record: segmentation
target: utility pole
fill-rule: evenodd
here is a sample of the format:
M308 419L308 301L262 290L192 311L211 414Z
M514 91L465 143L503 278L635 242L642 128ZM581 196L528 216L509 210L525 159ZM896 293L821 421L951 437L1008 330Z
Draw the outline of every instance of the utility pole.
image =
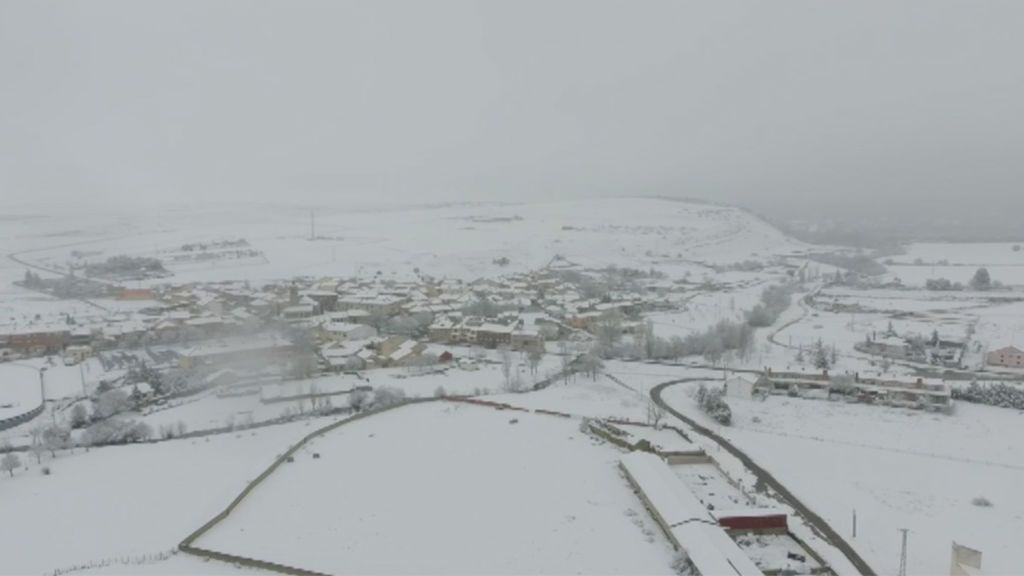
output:
M315 227L315 213L312 209L310 212L310 240L316 240Z
M79 363L80 371L80 377L83 395L84 398L88 396L84 374L84 361Z
M45 406L47 400L46 397L45 380L44 375L48 367L44 366L38 369L39 374L41 391L43 404ZM50 411L52 423L56 426L56 419L54 409L51 407Z
M855 539L857 535L857 522L856 509L853 509L852 514L852 537Z
M901 552L898 576L906 576L907 560L907 537L909 530L905 528L902 528L898 530L901 532Z

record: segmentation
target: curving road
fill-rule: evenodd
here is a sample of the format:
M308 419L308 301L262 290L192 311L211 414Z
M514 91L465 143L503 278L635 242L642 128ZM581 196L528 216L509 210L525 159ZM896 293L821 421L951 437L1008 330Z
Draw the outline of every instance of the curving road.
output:
M665 388L682 383L707 380L704 378L684 378L656 385L650 392L651 399L660 407L685 423L695 432L714 441L730 454L740 460L757 478L768 486L805 519L819 535L842 552L855 568L864 576L875 576L876 572L870 566L828 523L804 504L770 473L761 467L748 455L730 442L713 431L681 413L666 402L661 394Z

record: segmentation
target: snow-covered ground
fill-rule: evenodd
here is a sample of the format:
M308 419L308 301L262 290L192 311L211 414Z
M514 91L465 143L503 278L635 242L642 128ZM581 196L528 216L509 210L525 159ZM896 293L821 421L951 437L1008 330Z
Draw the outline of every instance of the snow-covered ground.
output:
M669 543L656 529L616 466L620 452L581 433L576 420L451 403L432 403L405 407L342 427L312 442L250 494L228 518L196 542L197 546L323 572L356 573L478 574L669 573L673 553Z
M0 385L3 391L0 395L0 421L18 416L35 409L42 403L42 396L38 372L31 367L24 364L0 363Z
M577 421L441 404L406 408L344 428L312 445L323 457L313 461L308 451L278 473L201 545L322 570L364 572L667 572L673 555L613 465L618 453L579 434ZM808 248L741 210L660 200L604 199L600 200L435 206L316 208L316 240L309 240L309 207L214 206L96 215L41 210L4 219L0 234L5 253L40 266L63 270L77 250L92 252L91 261L121 254L170 257L188 243L244 238L259 257L169 264L173 277L131 283L133 288L167 282L282 279L298 275L412 278L416 273L472 279L555 265L591 267L619 266L664 272L664 299L685 308L648 314L659 337L686 336L726 319L737 320L759 300L763 288L787 278L779 258L795 268ZM772 398L762 403L730 399L736 424L721 430L843 533L856 508L859 534L853 543L881 573L895 572L901 527L911 528L910 575L946 573L951 539L984 550L986 573L1017 573L1024 562L1016 543L1024 529L1024 501L1017 494L1024 479L1023 414L960 403L952 416L798 399ZM325 419L208 438L93 450L44 460L54 473L44 477L35 463L0 483L0 572L37 573L77 564L166 551L217 511L291 443ZM1008 344L1024 345L1024 305L1019 291L962 292L827 287L810 307L795 302L772 327L756 330L754 351L744 360L727 355L724 362L734 368L812 371L810 356L797 363L797 348L821 342L838 350L834 371L879 372L879 359L854 351L853 345L892 326L897 333L962 339L973 329L969 366L977 368L985 350ZM182 422L191 431L262 421L311 408L297 399L266 404L260 400L309 392L337 392L362 384L400 388L406 395L479 394L510 404L592 417L648 419L650 389L661 382L697 377L720 382L724 372L685 365L706 361L689 357L677 366L609 360L596 380L580 374L529 394L506 394L496 354L473 371L455 367L425 375L409 369L368 370L361 378L341 375L269 385L249 396L219 397L216 389L137 417L159 429ZM1006 285L1024 285L1024 253L1007 244L917 244L893 259L888 275L915 287L936 276L966 283L980 265ZM95 359L70 368L56 358L0 363L0 419L33 409L39 402L39 368L43 368L48 409L58 410L111 375ZM135 311L151 302L57 300L10 284L24 276L25 266L5 257L0 262L0 326L102 319L111 311ZM178 555L152 564L97 566L83 573L231 573L234 568ZM561 357L548 353L535 375L519 366L527 386L561 369ZM685 384L666 392L674 404L699 418ZM723 271L748 259L767 267L759 271ZM29 424L0 434L23 443ZM908 375L911 368L895 365L886 374ZM972 505L977 496L991 500L991 508ZM475 354L455 347L456 358ZM813 263L807 271L831 270Z
M908 246L904 254L888 257L882 260L893 264L886 264L890 277L900 278L905 285L922 286L927 279L943 278L966 285L979 267L986 267L989 271L993 281L999 281L1006 285L1020 286L1024 285L1024 250L1021 243L919 243Z
M178 270L173 281L287 278L296 275L341 275L377 272L411 275L413 267L431 275L470 278L512 270L526 270L544 266L557 255L584 266L616 265L645 268L662 261L669 272L683 273L694 270L692 261L734 262L802 250L803 246L748 213L732 208L639 198L527 203L523 204L471 204L362 210L316 209L316 241L311 241L309 208L274 208L262 206L205 207L202 211L184 208L137 216L123 226L109 228L105 233L96 227L74 226L68 214L47 214L30 226L12 227L10 250L32 249L19 257L47 266L66 266L72 250L97 251L105 257L119 254L152 255L192 242L242 238L266 257L255 261L224 262ZM25 271L8 263L7 280L18 279ZM63 234L49 240L38 235L41 229ZM505 255L511 264L504 269L492 262Z
M756 402L729 398L735 424L729 427L719 427L699 413L686 385L677 385L666 390L665 397L676 408L708 423L763 465L850 541L876 569L884 573L896 571L899 555L899 528L911 529L908 574L944 574L948 570L950 541L983 549L986 574L1017 574L1023 562L1019 535L1024 532L1024 497L1019 489L1024 481L1024 446L1019 441L1024 414L1011 410L958 403L953 416L875 406L779 397ZM851 538L852 511L857 510L857 539ZM972 504L976 497L991 500L991 508Z
M11 478L5 472L0 479L0 504L3 520L0 525L0 572L7 574L40 574L67 567L113 558L142 556L173 550L184 537L219 511L253 478L266 468L273 459L317 425L325 425L331 420L322 420L275 426L233 434L139 445L107 447L58 453L56 460L46 454L39 466L30 454L22 454L23 467ZM52 474L42 475L41 466L49 467ZM209 572L230 571L228 565ZM135 566L125 570L136 574Z

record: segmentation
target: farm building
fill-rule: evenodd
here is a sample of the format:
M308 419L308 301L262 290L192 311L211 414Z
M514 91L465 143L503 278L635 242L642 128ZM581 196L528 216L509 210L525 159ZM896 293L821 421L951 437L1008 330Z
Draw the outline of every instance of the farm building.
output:
M657 521L674 545L688 555L689 560L700 574L733 574L743 576L759 576L763 573L729 536L710 513L676 477L666 463L660 457L644 452L633 452L620 458L620 465Z

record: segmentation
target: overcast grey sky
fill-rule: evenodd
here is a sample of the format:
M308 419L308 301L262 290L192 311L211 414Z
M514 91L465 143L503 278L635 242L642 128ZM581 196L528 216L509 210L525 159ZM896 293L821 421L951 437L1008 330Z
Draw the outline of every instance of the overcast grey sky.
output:
M363 197L382 199L516 199L564 195L663 194L765 204L802 201L816 206L840 203L875 209L886 203L971 206L990 198L1022 203L1024 167L1024 1L817 2L553 1L266 2L61 2L0 0L0 199L184 199L318 201Z

